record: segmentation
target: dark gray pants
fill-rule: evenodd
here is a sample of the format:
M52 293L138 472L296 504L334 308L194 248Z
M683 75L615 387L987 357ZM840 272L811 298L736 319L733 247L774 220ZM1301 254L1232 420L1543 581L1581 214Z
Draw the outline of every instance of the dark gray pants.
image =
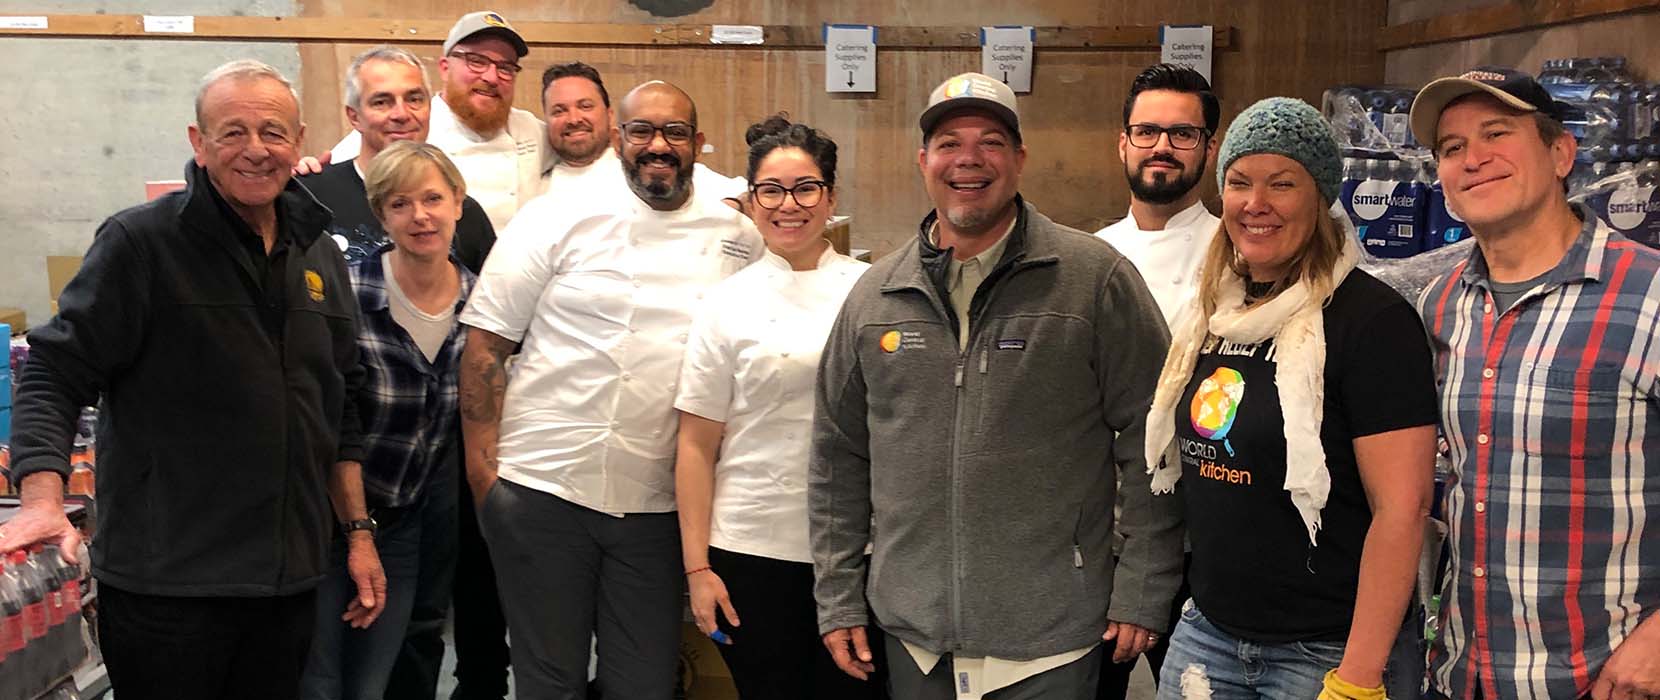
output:
M986 700L1094 700L1101 665L1105 656L1103 645L1097 645L1089 654L1080 659L986 694ZM923 675L912 657L898 638L889 634L885 646L891 692L893 700L954 700L957 696L953 687L951 655L943 656L928 675Z
M480 528L489 546L509 632L513 681L517 697L541 700L580 700L586 697L591 634L597 641L597 681L606 698L637 700L670 700L676 680L684 584L676 513L633 514L619 518L588 509L546 493L500 480L489 491L479 509Z

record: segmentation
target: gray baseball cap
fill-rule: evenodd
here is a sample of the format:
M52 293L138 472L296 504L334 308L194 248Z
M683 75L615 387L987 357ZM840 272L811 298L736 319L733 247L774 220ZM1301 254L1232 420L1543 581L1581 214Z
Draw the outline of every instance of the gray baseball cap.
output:
M507 41L514 47L518 57L523 57L528 54L528 45L512 26L499 13L492 11L477 11L462 16L452 28L443 46L443 54L448 55L455 45L476 35L488 32L494 34Z
M943 82L932 91L927 107L920 116L919 123L924 136L930 134L936 124L951 111L964 108L979 108L991 112L1011 130L1014 136L1019 137L1019 120L1015 95L1013 91L1007 84L983 74L970 72L955 76Z

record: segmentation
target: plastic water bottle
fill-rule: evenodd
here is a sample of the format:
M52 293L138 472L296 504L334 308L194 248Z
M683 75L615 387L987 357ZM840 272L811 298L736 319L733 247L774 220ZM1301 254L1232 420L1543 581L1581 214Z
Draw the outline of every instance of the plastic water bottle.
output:
M12 376L8 352L8 361L0 364L0 443L9 443L11 427L12 399ZM0 339L4 339L9 345L11 332L9 324L0 323Z

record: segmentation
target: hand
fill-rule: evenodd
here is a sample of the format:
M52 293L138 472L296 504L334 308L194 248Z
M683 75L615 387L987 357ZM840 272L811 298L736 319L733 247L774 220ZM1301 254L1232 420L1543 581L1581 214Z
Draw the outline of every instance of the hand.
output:
M1102 638L1104 642L1112 642L1116 640L1112 658L1113 663L1123 663L1134 659L1152 647L1158 639L1157 635L1144 628L1132 624L1110 621Z
M484 499L499 478L496 472L491 472L490 474L476 478L469 472L467 476L468 485L474 500L475 511L482 506Z
M711 635L719 628L715 618L715 609L718 604L722 612L733 627L738 627L740 622L723 581L720 577L707 567L688 576L691 608L697 627L706 635ZM731 644L730 639L724 643Z
M1334 669L1324 674L1322 688L1316 700L1388 700L1380 677L1377 686L1361 686L1350 682L1341 677L1338 669Z
M302 156L292 169L293 176L301 176L319 173L331 160L331 152L325 152L318 156Z
M72 563L79 563L76 558L82 536L64 515L62 498L63 478L54 472L37 472L26 477L21 484L22 502L19 510L0 530L0 553L27 548L37 543L56 544L65 559Z
M855 626L835 630L823 635L823 642L831 654L836 666L849 675L860 680L869 680L869 675L875 671L874 658L869 646L865 626Z
M1660 614L1651 613L1643 623L1619 645L1602 669L1592 687L1591 696L1594 700L1641 700L1660 697Z
M385 609L387 585L383 569L371 535L366 531L356 531L349 536L347 566L349 574L357 589L357 596L352 599L341 619L354 628L363 629L371 625Z

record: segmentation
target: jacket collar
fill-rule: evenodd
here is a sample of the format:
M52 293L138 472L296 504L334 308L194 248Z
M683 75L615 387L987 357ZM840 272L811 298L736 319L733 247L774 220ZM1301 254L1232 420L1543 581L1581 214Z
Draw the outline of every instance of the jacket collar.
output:
M901 263L895 266L882 286L884 292L906 289L935 290L943 300L945 294L947 269L952 256L953 248L941 248L934 244L930 234L938 219L936 210L929 213L920 224L916 246L906 248L897 254L904 256ZM1017 194L1015 201L1017 216L1014 228L1010 231L1003 255L994 267L994 271L1009 265L1019 268L1056 262L1059 258L1047 234L1054 223Z
M226 239L226 223L246 232L249 226L233 213L213 185L205 168L192 161L187 164L185 195L175 212L181 222L198 232ZM300 183L299 178L291 178L276 201L280 227L285 225L287 233L302 248L311 246L333 218L332 212L318 201L314 195Z

